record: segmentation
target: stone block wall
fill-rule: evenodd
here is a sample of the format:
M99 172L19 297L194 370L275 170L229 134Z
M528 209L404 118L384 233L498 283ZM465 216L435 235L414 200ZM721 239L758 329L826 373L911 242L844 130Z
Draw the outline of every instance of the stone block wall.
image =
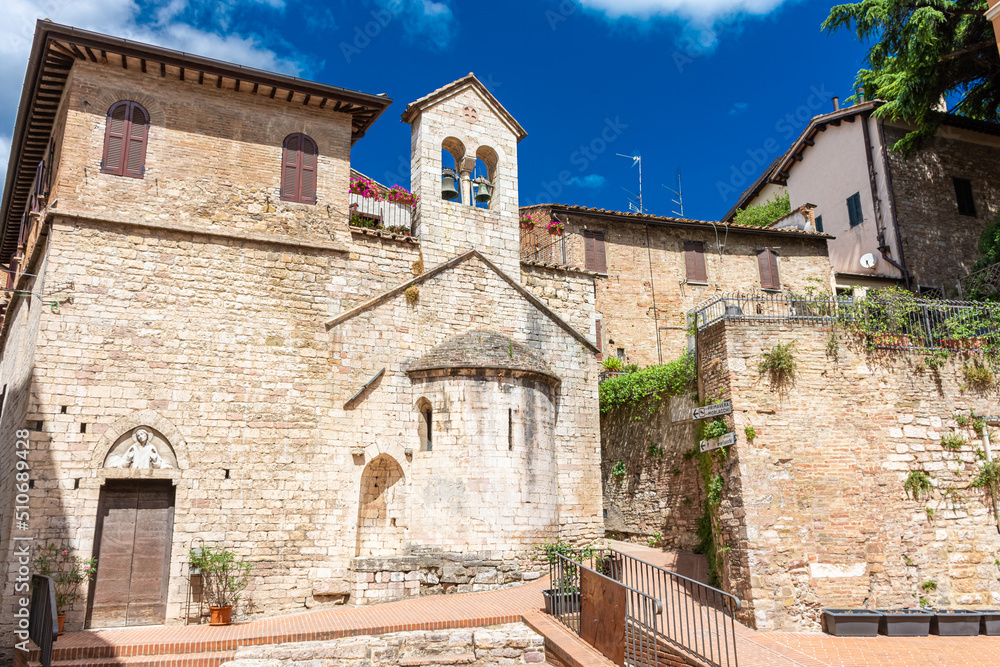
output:
M906 159L891 150L889 156L895 205L906 264L915 279L915 285L943 286L950 295L957 293L956 284L969 273L971 267L979 257L978 244L982 232L993 220L1000 208L1000 141L997 137L941 126L937 136L928 140L924 148ZM966 178L971 181L977 217L959 215L953 178ZM884 130L886 143L891 146L905 135L907 130L887 125Z
M468 593L499 589L538 579L548 571L538 562L513 557L501 551L464 552L419 551L413 555L379 558L358 558L353 561L352 570L351 603L358 605L376 604L425 595Z
M357 636L327 641L298 643L244 648L237 651L234 660L224 663L225 667L350 667L361 664L383 667L460 664L475 667L509 667L522 664L540 664L545 662L544 639L525 625L519 623L474 629L402 632L373 636Z
M659 534L658 544L668 548L689 550L698 544L697 527L704 510L704 490L696 462L688 453L697 445L689 412L696 404L691 398L684 396L666 399L649 414L647 407L618 410L602 416L602 472L606 531L619 539L636 539L643 542ZM619 461L624 463L625 476L616 476L611 473Z
M945 607L988 607L1000 604L1000 537L990 500L983 491L969 486L981 466L982 436L960 423L956 415L995 413L997 389L982 391L969 388L963 374L965 359L958 355L937 371L927 366L921 353L869 353L863 344L842 330L811 325L793 326L721 323L699 334L699 367L702 397L732 399L735 413L727 421L737 434L737 444L717 457L716 472L724 478L723 499L717 513L721 534L717 546L732 549L721 557L727 589L743 600L745 620L762 630L817 630L822 607L895 607L916 605L923 596L930 605ZM779 391L757 372L762 353L778 343L794 342L793 354L798 367L792 384ZM913 498L903 488L912 471L925 471L934 486L928 497ZM967 443L956 450L942 446L942 436L958 433ZM748 443L744 426L753 424L757 438Z

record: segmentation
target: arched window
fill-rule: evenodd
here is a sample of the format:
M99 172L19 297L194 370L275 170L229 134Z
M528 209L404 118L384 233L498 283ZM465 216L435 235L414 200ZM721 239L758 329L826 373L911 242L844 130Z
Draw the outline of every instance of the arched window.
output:
M142 178L144 174L144 165L149 126L149 114L140 104L130 101L119 101L111 106L107 113L104 149L101 171L108 174L138 178Z
M301 133L294 133L287 136L283 142L282 163L281 200L311 204L316 204L316 175L318 155L317 144L308 136Z
M428 400L422 398L417 407L419 412L418 432L420 443L421 451L431 451L433 447L433 410Z

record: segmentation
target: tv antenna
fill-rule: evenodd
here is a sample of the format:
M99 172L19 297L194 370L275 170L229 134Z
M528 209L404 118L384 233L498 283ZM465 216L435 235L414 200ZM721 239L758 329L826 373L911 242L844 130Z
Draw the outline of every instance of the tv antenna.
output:
M642 185L642 156L637 152L632 155L616 154L618 156L633 160L633 167L638 166L639 186L638 193L634 193L624 188L622 189L636 201L629 200L630 211L635 210L640 214L646 213L643 206Z
M679 205L680 211L672 210L672 213L682 218L684 217L684 211L681 172L678 168L677 175L677 191L665 185L660 185L676 196L676 199L671 200L674 204Z

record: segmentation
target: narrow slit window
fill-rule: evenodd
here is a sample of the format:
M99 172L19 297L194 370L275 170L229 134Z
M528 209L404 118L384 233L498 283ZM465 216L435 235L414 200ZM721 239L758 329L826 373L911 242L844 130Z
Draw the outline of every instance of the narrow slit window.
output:
M513 452L513 410L509 408L508 413L508 450Z
M977 216L971 180L963 178L953 178L954 185L959 215L973 217Z

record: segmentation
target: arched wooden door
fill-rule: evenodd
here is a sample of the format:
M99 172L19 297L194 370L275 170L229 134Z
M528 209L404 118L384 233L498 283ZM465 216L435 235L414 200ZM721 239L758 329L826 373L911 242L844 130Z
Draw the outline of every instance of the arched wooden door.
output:
M360 557L397 555L403 549L405 537L404 513L405 507L405 482L402 470L397 462L390 456L383 454L370 461L362 475L359 503L356 555Z
M86 627L101 628L161 624L165 622L174 510L175 491L171 481L109 481L101 488L95 537L95 556L97 560L97 574L90 588Z

